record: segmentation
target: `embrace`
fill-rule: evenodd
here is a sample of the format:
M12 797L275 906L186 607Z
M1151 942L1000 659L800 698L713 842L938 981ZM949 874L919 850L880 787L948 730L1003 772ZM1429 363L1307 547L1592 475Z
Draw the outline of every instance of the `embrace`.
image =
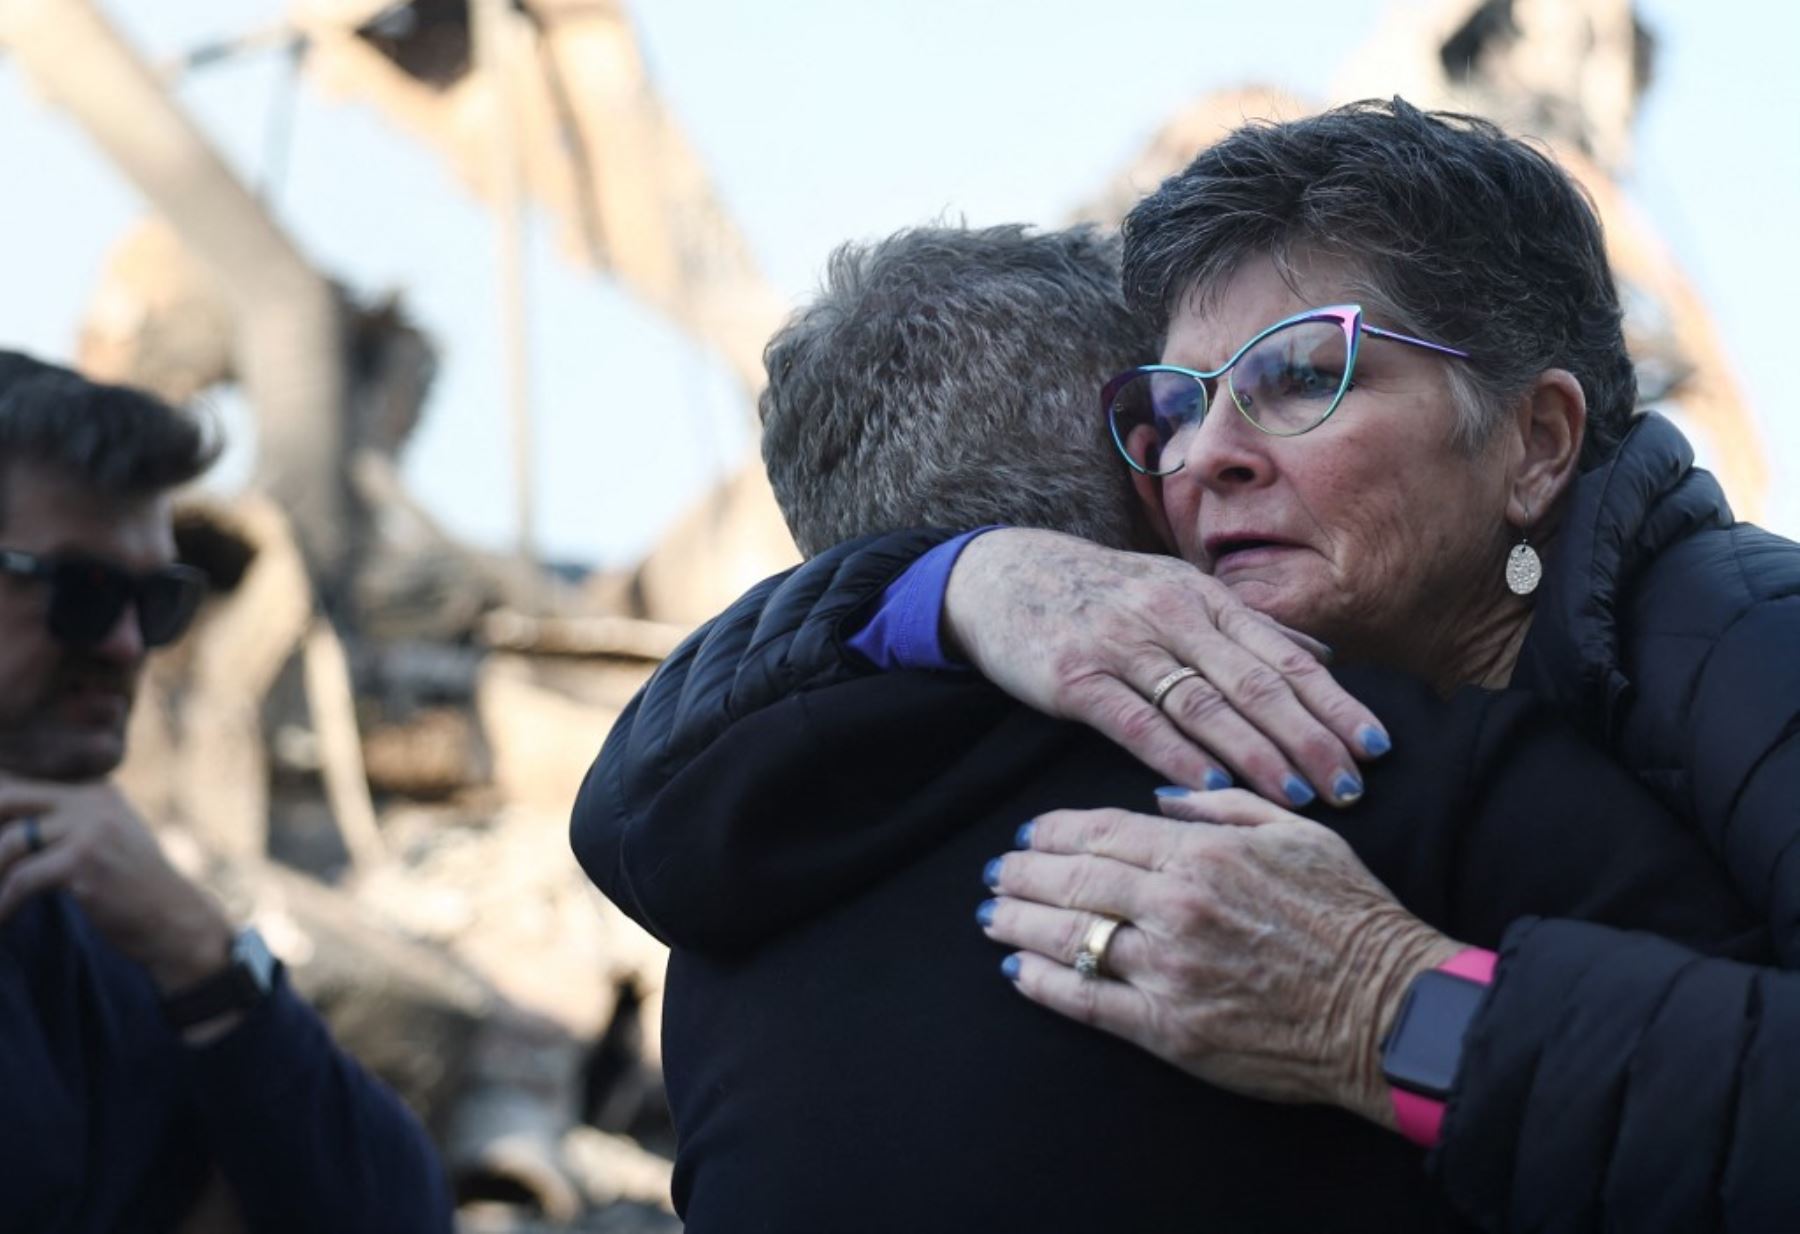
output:
M761 411L770 480L807 563L758 586L674 653L621 718L584 784L571 826L575 852L600 889L671 946L664 1061L680 1141L675 1197L690 1230L1791 1230L1800 1222L1800 823L1800 546L1738 521L1675 427L1638 403L1617 290L1591 203L1554 161L1481 120L1419 111L1396 99L1236 130L1139 203L1116 241L1088 230L922 228L836 254L821 295L770 341Z

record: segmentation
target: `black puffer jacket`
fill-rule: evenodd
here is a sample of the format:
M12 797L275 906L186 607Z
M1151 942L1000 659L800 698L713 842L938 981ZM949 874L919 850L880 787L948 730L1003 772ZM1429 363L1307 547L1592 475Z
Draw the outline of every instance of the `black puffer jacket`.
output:
M1791 1164L1800 1140L1800 973L1710 959L1657 938L1572 921L1523 919L1506 933L1496 982L1473 1028L1433 1166L1454 1207L1487 1229L1782 1231L1800 1229L1800 1172ZM1667 420L1644 416L1609 464L1579 480L1514 683L1553 699L1699 830L1768 925L1784 969L1800 968L1800 545L1733 521L1720 491ZM672 774L741 717L786 695L870 672L843 644L905 565L951 533L920 531L849 543L755 589L676 653L623 715L591 777L576 816L572 842L585 868L629 910L634 822Z

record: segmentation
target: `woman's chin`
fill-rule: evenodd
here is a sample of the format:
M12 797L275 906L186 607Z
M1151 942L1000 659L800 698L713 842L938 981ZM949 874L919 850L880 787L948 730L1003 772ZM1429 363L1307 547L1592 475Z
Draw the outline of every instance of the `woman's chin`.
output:
M1321 607L1305 588L1297 585L1295 580L1247 574L1224 580L1231 591L1249 607L1292 629L1317 637L1314 627L1321 623L1322 614Z

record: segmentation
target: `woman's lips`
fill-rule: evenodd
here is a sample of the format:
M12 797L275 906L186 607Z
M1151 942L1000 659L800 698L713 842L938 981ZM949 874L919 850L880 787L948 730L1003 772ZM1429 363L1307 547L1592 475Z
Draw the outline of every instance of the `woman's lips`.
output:
M1279 537L1247 531L1228 535L1218 534L1207 537L1203 543L1203 548L1215 574L1226 567L1241 568L1269 562L1300 546Z
M1214 575L1219 575L1231 570L1241 570L1272 563L1283 555L1298 550L1296 545L1274 542L1265 542L1240 548L1222 546L1221 552L1211 558Z

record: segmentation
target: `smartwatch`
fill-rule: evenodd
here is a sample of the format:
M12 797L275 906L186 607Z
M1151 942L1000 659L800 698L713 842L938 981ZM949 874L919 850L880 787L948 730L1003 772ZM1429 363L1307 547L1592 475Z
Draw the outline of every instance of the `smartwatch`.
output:
M1420 974L1408 989L1382 1047L1383 1073L1391 1087L1400 1132L1417 1143L1433 1147L1439 1138L1446 1101L1454 1085L1462 1058L1464 1039L1486 995L1496 958L1492 953L1470 948L1439 968Z
M267 998L275 983L281 966L255 928L245 928L234 937L227 966L220 972L163 1000L162 1009L165 1020L178 1032L225 1014L251 1010Z

